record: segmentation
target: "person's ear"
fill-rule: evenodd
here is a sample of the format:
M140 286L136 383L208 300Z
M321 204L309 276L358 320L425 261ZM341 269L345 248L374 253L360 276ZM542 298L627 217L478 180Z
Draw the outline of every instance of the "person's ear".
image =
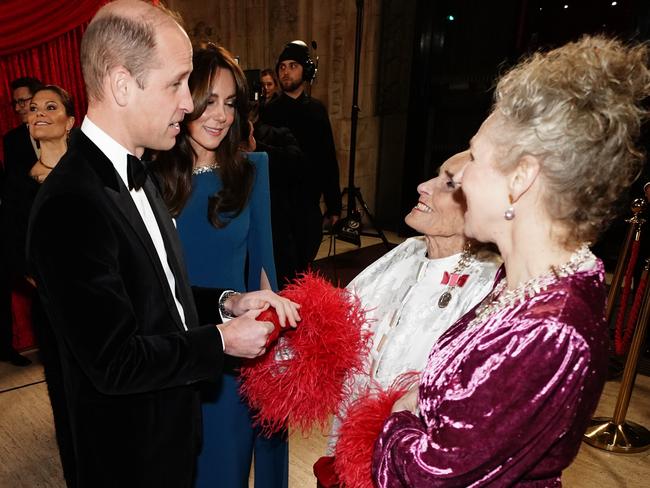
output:
M75 121L75 117L73 116L69 116L67 121L66 122L66 131L68 134L74 125Z
M538 159L531 155L525 155L520 158L510 176L508 186L511 203L513 203L520 199L532 186L538 177L540 172L540 163Z
M134 80L130 72L124 66L117 66L109 71L108 80L110 87L110 92L116 104L122 107L126 106L127 104Z

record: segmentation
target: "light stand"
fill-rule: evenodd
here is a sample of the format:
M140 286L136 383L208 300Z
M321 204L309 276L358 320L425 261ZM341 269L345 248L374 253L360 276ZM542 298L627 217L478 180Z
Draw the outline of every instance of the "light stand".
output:
M343 191L342 196L347 195L347 215L336 224L333 234L333 238L342 240L360 246L360 235L380 237L386 247L390 250L390 245L385 235L376 223L375 219L363 198L359 187L355 186L354 181L356 154L356 143L359 107L358 102L358 92L363 21L364 0L356 0L357 11L356 24L353 93L351 116L350 147L348 186ZM361 216L356 206L357 200L376 232L371 233L361 231Z

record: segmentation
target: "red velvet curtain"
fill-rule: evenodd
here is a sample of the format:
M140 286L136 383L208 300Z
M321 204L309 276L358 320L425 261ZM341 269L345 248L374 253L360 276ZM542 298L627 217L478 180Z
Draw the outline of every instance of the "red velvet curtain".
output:
M0 4L0 57L24 51L29 48L45 43L69 31L90 19L102 4L108 0L85 0L63 1L41 0L3 0Z
M4 134L19 123L11 105L10 81L20 76L35 76L45 83L59 85L70 93L75 103L77 122L86 111L86 97L79 59L79 51L81 38L89 21L95 13L108 0L86 0L64 1L40 0L1 0L0 5L0 134Z

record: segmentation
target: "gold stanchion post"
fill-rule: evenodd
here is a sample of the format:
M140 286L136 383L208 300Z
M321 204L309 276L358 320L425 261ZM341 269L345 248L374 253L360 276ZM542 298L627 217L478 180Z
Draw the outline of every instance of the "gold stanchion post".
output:
M650 286L646 286L642 304L642 313L638 319L629 352L627 357L615 408L612 418L600 417L592 419L583 439L587 443L598 448L617 453L637 453L650 448L650 432L645 427L625 419L635 381L638 361L650 316ZM637 241L640 237L640 227L643 221L639 216L644 207L637 198L633 204L634 215L630 221L630 231L624 247L624 253L618 263L616 272L620 275L618 281L617 288L619 288L622 275L623 264L633 235ZM615 283L613 279L609 295L607 308L608 318L611 317L611 308L616 292L613 287ZM647 280L650 267L650 259L646 259L641 280Z
M632 241L640 239L640 229L645 220L640 217L645 208L645 199L639 198L633 201L631 208L633 216L626 221L630 224L626 238L614 272L608 295L606 307L606 312L605 316L608 324L611 318L616 297L620 289L626 263Z

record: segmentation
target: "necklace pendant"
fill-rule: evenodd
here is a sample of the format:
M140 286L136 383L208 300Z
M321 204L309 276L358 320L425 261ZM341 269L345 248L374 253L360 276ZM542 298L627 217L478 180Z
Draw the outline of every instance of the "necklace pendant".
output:
M445 291L440 297L438 301L438 307L441 308L446 308L448 305L452 297L451 293L449 291Z

